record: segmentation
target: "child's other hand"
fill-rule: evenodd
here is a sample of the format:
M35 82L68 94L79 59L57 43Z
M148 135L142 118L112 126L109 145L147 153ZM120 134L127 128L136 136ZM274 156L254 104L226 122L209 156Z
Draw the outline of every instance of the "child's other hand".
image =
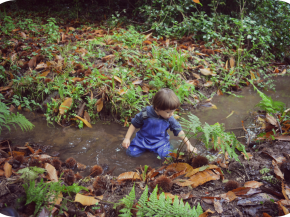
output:
M187 150L188 152L192 152L197 153L197 149L191 145L189 145L188 147L187 145Z
M122 146L127 149L128 149L128 148L130 144L130 139L125 138L123 141Z

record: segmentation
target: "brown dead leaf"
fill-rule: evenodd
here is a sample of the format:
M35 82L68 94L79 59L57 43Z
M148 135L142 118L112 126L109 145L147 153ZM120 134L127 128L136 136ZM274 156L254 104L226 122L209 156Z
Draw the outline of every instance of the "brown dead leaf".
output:
M201 171L212 169L220 168L218 166L214 165L208 165L206 166L205 166L193 169L188 172L185 177L190 177L195 174Z
M202 74L208 76L209 75L213 75L212 70L211 72L210 68L205 68L203 69L199 69Z
M223 211L222 205L221 204L219 200L214 199L214 206L215 210L219 213L222 213Z
M84 119L88 122L90 123L91 122L89 113L86 111L84 111Z
M230 191L224 194L221 194L220 197L225 199L227 202L231 202L237 198L237 197L234 192Z
M204 170L206 171L202 171L192 176L191 176L189 180L194 182L191 186L194 188L207 182L212 180L216 180L220 179L220 175L216 174L211 170Z
M143 84L142 89L144 93L148 93L150 89L148 84Z
M80 170L85 170L86 169L86 165L82 164L78 162L77 164L77 168Z
M246 154L242 152L242 156L243 155L245 160L246 160L249 158L250 161L253 157L254 156L250 153L248 151L246 156ZM248 158L247 157L248 154Z
M289 214L289 213L288 209L281 204L279 200L277 203L283 211L285 215Z
M68 98L60 105L59 110L59 114L61 115L65 114L70 107L71 107L72 103L72 98Z
M274 167L274 172L276 175L278 179L283 180L284 180L284 175L283 174L276 163L274 161L272 162Z
M194 184L194 182L187 179L177 179L173 181L174 183L180 186L184 187L185 186L189 186L193 184Z
M92 128L91 124L86 120L82 118L77 115L75 115L75 117L82 121L87 127Z
M195 73L190 73L197 79L201 79L200 75L199 75Z
M75 199L74 203L75 202L78 202L85 206L89 206L94 205L98 202L100 201L91 196L87 196L77 193Z
M23 32L20 33L20 34L22 38L26 39L27 37L25 33Z
M175 163L171 164L168 166L167 166L166 170L171 169L173 169L179 172L185 170L187 173L193 170L192 166L188 165L190 164L184 163L178 162L180 163Z
M118 182L121 182L127 180L132 180L141 179L138 173L134 172L127 172L120 174L117 179Z
M42 77L46 77L50 72L50 70L47 70L38 76Z
M151 41L147 40L145 41L143 41L143 45L151 45L153 43Z
M54 182L58 182L58 178L56 169L55 168L55 167L48 163L45 163L45 164L44 168L46 169L49 176L50 180Z
M199 0L193 0L193 2L197 3L201 3L200 2Z
M199 84L199 83L198 79L194 79L196 80L190 80L186 81L186 82L195 86L198 86Z
M101 97L100 99L98 99L95 105L96 107L97 105L97 112L100 112L102 110L103 106L103 101Z
M1 168L0 170L0 176L4 176L5 174L5 173Z
M7 162L5 162L3 169L4 169L5 177L8 178L12 175L12 166Z
M29 62L28 64L29 68L34 69L34 68L36 65L37 56L36 56L32 57L32 58Z
M42 62L43 63L39 63L36 67L35 70L39 70L42 69L47 68L47 64L46 64Z
M206 217L210 214L212 214L216 212L214 211L213 211L209 209L207 210L203 213L200 215L198 216L201 217Z
M263 183L255 181L249 181L245 183L244 186L244 187L257 188L258 188L263 185Z
M283 183L285 182L283 180L281 185L283 186L281 186L282 190L282 193L286 200L289 200L290 196L290 188L286 185L288 184Z
M102 61L105 62L106 62L114 58L116 56L112 54L110 55L108 55L102 58Z
M278 127L278 123L276 118L275 118L271 115L268 113L266 115L266 120L271 124L277 127Z

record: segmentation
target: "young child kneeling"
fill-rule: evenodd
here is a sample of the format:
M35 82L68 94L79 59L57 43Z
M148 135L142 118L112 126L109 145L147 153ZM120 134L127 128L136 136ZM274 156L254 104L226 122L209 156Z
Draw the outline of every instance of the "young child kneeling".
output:
M187 147L187 151L192 152L196 152L197 150L191 144L187 138L182 130L181 126L177 120L173 116L174 111L180 106L180 102L178 98L172 90L167 88L164 88L157 92L153 100L152 106L148 106L145 108L132 119L131 124L123 141L122 146L127 149L127 154L134 157L139 155L147 150L151 151L158 154L162 158L166 157L170 152L169 150L171 149L169 139L169 135L166 130L170 129L174 135L180 137L185 142ZM141 128L136 134L136 136L130 144L130 139L136 128Z

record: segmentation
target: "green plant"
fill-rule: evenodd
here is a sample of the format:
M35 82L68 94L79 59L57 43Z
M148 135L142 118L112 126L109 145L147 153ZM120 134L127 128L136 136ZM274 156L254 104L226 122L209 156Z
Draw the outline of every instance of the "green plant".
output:
M2 102L0 102L0 133L1 135L2 127L5 127L9 129L10 131L10 126L8 125L12 125L16 128L15 124L17 124L23 131L28 130L33 130L31 129L35 126L33 124L26 119L23 115L18 113L16 114L10 112L8 107Z
M225 132L224 126L222 124L216 123L214 125L210 125L206 123L202 125L198 117L192 114L188 115L188 120L184 119L186 118L181 118L181 123L184 127L184 128L188 130L189 137L193 137L197 138L204 143L206 148L208 148L221 149L223 153L228 152L229 156L240 162L239 158L235 151L236 148L246 154L245 146L239 142L234 134L234 133ZM182 148L181 146L180 149Z
M44 205L46 208L51 209L49 205L50 203L54 203L60 196L60 193L77 193L81 190L85 190L88 191L88 189L84 187L76 185L75 183L71 186L66 186L61 184L61 179L57 182L45 182L41 178L40 182L36 183L35 180L30 180L29 183L24 183L23 186L25 190L26 196L26 203L25 205L29 204L34 201L36 205L34 215L35 215L39 212L40 207ZM67 199L63 197L62 205L60 211L61 213L63 208L67 210L66 205Z
M4 25L0 27L1 31L5 34L9 34L14 28L15 30L15 26L11 17L9 16L5 16L3 20L4 20Z
M37 175L42 174L47 171L46 170L42 168L36 167L25 167L27 168L21 169L16 173L23 174L19 177L26 183L28 183L30 181L34 180L39 176Z
M154 190L150 196L148 201L148 186L146 185L145 189L140 198L138 202L137 209L138 209L137 216L160 216L158 217L165 216L180 217L184 216L189 217L197 217L203 213L202 207L198 204L197 208L191 208L188 202L184 205L183 199L179 200L176 195L172 204L172 199L168 197L166 199L163 191L160 195L158 200L157 196L158 186L156 186ZM124 214L121 214L119 216L127 217L128 216L132 216L131 209L132 211L135 198L135 185L131 188L131 192L127 196L120 200L120 202L114 205L114 209L119 205L124 205L125 207L119 211Z
M271 169L264 167L266 168L264 168L260 170L260 174L264 175L265 174L271 171L269 170Z
M49 41L54 42L56 42L58 39L60 37L58 32L59 26L56 25L56 21L54 17L53 19L52 17L47 20L48 22L45 26L44 24L44 29L45 33L47 33L49 37Z

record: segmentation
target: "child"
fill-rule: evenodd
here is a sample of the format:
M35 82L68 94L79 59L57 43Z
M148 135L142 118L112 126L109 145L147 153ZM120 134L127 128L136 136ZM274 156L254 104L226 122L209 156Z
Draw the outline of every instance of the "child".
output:
M181 126L178 122L173 116L174 111L180 106L180 102L178 98L172 90L167 88L164 88L157 92L153 100L153 106L148 106L145 108L132 119L131 124L123 141L122 146L127 149L127 154L131 156L137 156L146 151L144 150L149 150L158 154L162 158L166 157L170 152L170 147L169 136L167 132L168 128L172 131L175 136L182 138L185 143L187 147L187 151L194 152L198 151L191 144L187 138L182 130ZM130 139L136 128L140 128L135 137L130 144Z

